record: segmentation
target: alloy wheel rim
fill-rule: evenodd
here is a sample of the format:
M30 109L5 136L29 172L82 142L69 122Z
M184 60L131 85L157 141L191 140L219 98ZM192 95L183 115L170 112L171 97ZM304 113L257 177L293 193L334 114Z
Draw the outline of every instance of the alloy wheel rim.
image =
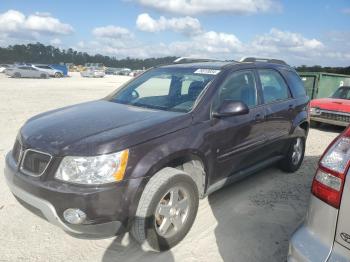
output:
M293 146L292 163L295 165L297 165L301 159L303 150L303 145L302 140L301 138L297 138Z
M155 217L154 221L156 230L160 236L168 238L174 235L183 228L185 224L188 217L190 207L189 198L189 193L185 188L177 186L170 188L167 192L161 199L157 206L155 213Z

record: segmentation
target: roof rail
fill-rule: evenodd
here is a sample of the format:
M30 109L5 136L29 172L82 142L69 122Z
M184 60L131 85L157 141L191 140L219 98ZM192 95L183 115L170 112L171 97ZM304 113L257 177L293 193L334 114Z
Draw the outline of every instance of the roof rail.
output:
M279 59L265 58L249 57L244 57L239 61L242 62L264 62L278 64L289 65L284 61Z
M202 58L188 57L180 57L176 59L172 62L175 63L187 63L204 62L218 62L222 61L222 60L206 58Z

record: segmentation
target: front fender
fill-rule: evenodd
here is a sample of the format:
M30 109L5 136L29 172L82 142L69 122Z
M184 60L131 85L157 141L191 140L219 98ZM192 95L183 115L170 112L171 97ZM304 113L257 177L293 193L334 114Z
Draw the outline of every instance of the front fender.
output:
M188 134L189 130L188 129L184 129L146 142L133 147L128 150L130 150L127 170L124 178L130 180L138 180L138 178L144 178L142 183L139 184L137 191L133 195L132 205L129 209L130 217L133 217L143 190L150 178L160 170L168 166L175 167L186 162L193 160L198 160L203 164L204 174L208 174L212 167L206 165L214 162L209 159L211 155L207 156L199 150L200 146L198 146L201 142L195 139L190 139L194 137ZM197 182L193 174L189 174L193 176L194 180ZM207 180L203 184L207 185ZM206 179L209 175L205 175Z

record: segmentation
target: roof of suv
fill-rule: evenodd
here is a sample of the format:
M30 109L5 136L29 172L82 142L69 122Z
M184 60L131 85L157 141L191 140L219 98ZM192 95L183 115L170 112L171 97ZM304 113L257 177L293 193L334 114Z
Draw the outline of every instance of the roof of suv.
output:
M205 62L187 63L176 63L163 66L163 67L167 67L186 68L201 68L216 69L220 69L224 67L225 66L232 64L239 64L239 62L223 61L218 61L216 62Z
M271 68L282 68L289 69L293 68L286 64L281 64L256 61L258 62L246 62L226 61L218 62L206 62L184 63L178 63L161 66L161 67L170 68L201 68L219 70L234 67L238 67L242 66L243 67L248 66L253 64L257 66L258 67L267 66Z
M285 61L277 59L252 57L245 57L238 61L231 60L223 61L213 59L195 58L181 57L176 59L173 64L165 65L162 67L181 68L196 68L217 69L221 69L235 67L240 67L240 66L244 67L248 65L254 65L258 67L266 67L266 66L274 68L280 68L282 67L287 68L291 68Z

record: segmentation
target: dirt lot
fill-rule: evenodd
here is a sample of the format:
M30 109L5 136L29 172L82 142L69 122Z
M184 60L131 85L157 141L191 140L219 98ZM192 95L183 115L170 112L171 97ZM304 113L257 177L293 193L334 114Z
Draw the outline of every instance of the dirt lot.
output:
M177 246L170 251L161 254L145 253L127 234L114 239L96 240L83 240L72 238L56 227L33 215L18 204L7 188L4 178L0 175L0 261L165 261L285 261L288 248L288 240L293 232L297 228L305 214L310 194L310 186L318 158L328 144L342 129L324 127L320 130L311 129L307 144L306 156L301 169L296 174L286 174L272 167L241 182L227 187L201 201L196 221L188 236ZM43 111L79 102L101 98L130 78L117 76L107 77L103 79L84 79L78 76L62 79L35 80L31 79L9 79L0 73L0 171L4 166L4 155L11 149L18 130L27 118Z

